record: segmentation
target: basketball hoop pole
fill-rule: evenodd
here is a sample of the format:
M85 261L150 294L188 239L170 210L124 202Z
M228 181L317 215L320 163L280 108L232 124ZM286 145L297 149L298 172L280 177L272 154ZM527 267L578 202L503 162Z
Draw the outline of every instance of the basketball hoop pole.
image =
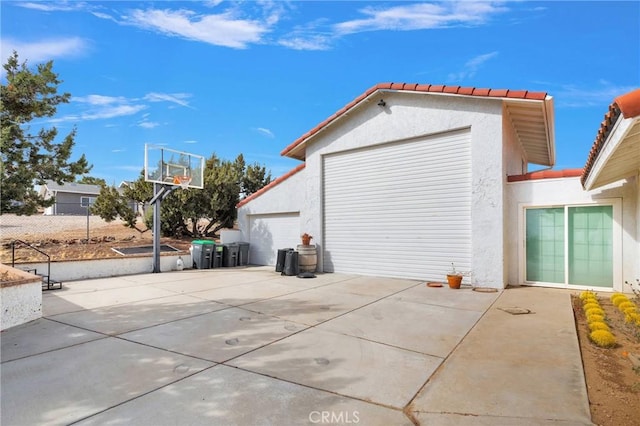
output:
M173 191L177 187L165 185L158 183L154 183L154 195L150 202L153 206L153 225L152 229L153 235L153 273L161 273L160 264L160 244L161 222L161 201Z
M153 273L160 273L160 217L161 213L160 206L161 208L162 187L159 183L154 183L154 197L152 200L154 208L153 225Z

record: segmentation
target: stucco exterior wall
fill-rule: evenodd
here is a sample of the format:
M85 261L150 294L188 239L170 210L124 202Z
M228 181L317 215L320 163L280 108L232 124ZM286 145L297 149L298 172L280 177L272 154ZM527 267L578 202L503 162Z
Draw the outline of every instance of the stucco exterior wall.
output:
M313 198L306 187L306 168L299 171L282 182L242 206L238 210L238 226L240 230L240 241L248 241L249 237L247 233L250 226L249 221L249 215L264 214L289 213L300 212L308 202L307 197Z
M139 274L146 273L152 273L153 269L153 258L150 256L128 256L130 257L97 259L80 260L56 262L51 262L51 278L64 284L68 281ZM162 254L160 257L160 268L161 272L177 271L177 263L178 257L182 259L185 268L190 268L192 264L192 258L190 254L187 253L183 254ZM22 264L26 267L43 271L47 271L47 263L40 263L35 262Z
M619 200L621 207L621 242L622 246L620 280L614 283L614 290L631 291L628 286L623 286L623 282L640 276L638 265L640 253L636 237L638 230L638 199L639 195L637 178L632 178L591 191L584 191L581 185L579 177L569 178L535 180L507 183L507 199L508 213L506 225L507 233L510 237L506 241L505 252L511 254L507 260L508 267L507 282L512 285L520 285L521 268L523 268L523 224L520 218L525 205L532 206L560 206L576 204L592 204L600 200Z
M373 98L348 113L348 117L329 127L317 135L307 148L305 185L307 193L304 206L301 210L301 225L315 237L320 258L323 249L322 170L322 157L327 154L465 128L471 128L472 160L473 211L472 222L472 280L474 284L502 288L505 281L503 271L503 189L505 178L503 171L502 100L401 93L386 93L380 97L387 103L385 107L378 106L379 97ZM322 265L322 259L318 259L318 265Z
M42 281L41 277L26 272L9 266L0 264L0 271L4 274L8 274L8 280L3 281L0 286L0 308L1 312L0 321L0 330L4 330L42 317Z
M527 173L527 164L526 155L518 138L505 106L503 108L503 118L502 122L503 138L503 175L506 182L506 176L514 175L518 175ZM508 266L511 259L515 255L512 251L504 250L503 257L503 274L507 278L509 268ZM508 224L508 220L503 221L503 247L508 247L509 240L513 235L509 233ZM504 213L506 219L509 215L509 197L505 188L503 195Z

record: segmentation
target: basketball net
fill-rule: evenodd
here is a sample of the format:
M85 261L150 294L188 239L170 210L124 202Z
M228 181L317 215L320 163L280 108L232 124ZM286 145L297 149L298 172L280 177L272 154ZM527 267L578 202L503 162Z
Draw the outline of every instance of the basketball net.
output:
M182 175L175 175L173 178L173 183L180 186L183 189L188 189L190 183L191 183L192 179L190 176Z

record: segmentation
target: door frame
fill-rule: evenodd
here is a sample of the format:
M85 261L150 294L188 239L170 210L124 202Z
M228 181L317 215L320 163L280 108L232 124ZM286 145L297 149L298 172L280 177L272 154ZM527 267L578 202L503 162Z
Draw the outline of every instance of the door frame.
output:
M585 290L589 289L606 292L623 291L622 268L622 198L603 198L591 202L573 203L521 203L518 207L518 278L521 285L568 289ZM565 255L568 242L568 208L575 207L589 207L591 206L612 206L613 214L612 226L613 250L612 257L613 283L612 287L585 286L568 284L569 256L565 256L564 264L565 278L565 283L555 283L526 281L526 210L530 208L564 208Z

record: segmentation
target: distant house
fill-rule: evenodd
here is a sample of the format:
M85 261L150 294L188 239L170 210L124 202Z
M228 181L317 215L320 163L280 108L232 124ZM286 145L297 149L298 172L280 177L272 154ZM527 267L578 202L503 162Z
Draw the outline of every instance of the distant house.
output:
M47 199L55 198L55 203L51 206L46 208L44 214L47 215L87 215L87 209L95 200L100 192L100 185L94 185L75 183L67 183L59 184L54 181L47 181L40 189L40 195Z

